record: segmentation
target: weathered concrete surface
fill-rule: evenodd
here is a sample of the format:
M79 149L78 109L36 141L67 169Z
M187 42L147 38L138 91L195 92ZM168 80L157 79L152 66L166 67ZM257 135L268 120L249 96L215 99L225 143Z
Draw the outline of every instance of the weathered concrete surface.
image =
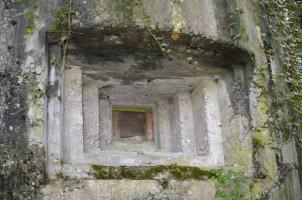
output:
M61 76L62 76L61 71L55 63L54 63L49 66L49 79L48 92L47 121L47 127L45 132L47 133L51 130L53 134L47 134L46 140L48 141L46 146L47 164L47 170L50 177L59 171L61 167L60 164L63 159L63 149L56 146L64 141L60 134L65 127L61 126L63 120L63 116L61 113L62 106L61 104L62 92L63 84ZM61 50L55 46L50 46L50 51L54 53L51 55L50 59L60 61L60 56Z
M224 154L228 154L230 152L223 152L223 148L222 147L223 141L221 131L220 123L221 123L219 107L219 101L217 97L218 91L217 84L213 81L205 81L207 82L203 82L204 88L203 87L204 96L203 98L205 114L206 131L208 139L208 143L209 149L207 154L211 160L212 165L216 165L223 166L224 164Z
M240 68L235 68L233 72L226 73L217 83L218 94L219 98L219 103L218 101L220 111L221 123L220 125L223 137L223 146L224 152L231 152L224 154L225 165L231 165L248 166L249 170L246 171L247 174L253 174L252 148L253 150L251 138L248 136L250 128L250 116L249 112L246 108L247 102L249 98L246 92L246 87L244 87L244 81L238 81L239 78L238 74L242 74Z
M209 200L213 199L214 188L210 182L204 181L172 181L165 182L149 180L143 180L139 181L135 180L88 180L86 181L77 182L69 181L65 182L59 181L51 184L43 189L44 196L43 200L54 200L61 199L78 200L82 199L93 200L110 200L108 199L117 200L131 200L135 199L148 200L154 199L155 200L170 199L181 200L179 199L198 200Z
M112 111L110 99L109 99L105 96L104 96L100 98L99 103L99 107L100 129L100 149L106 149L106 146L111 144L110 143L112 142Z
M297 170L294 170L290 172L283 182L283 183L278 185L271 190L268 196L268 199L271 200L281 200L298 199L298 200L302 199L301 191L300 186L301 188L301 184L299 179L299 175Z
M208 151L208 135L206 132L207 128L206 127L207 125L205 119L205 115L206 115L204 107L204 93L203 88L204 86L201 81L192 92L192 104L194 119L194 131L197 149L197 153L201 155L206 155Z
M171 157L168 163L186 163L199 166L204 164L232 166L243 171L249 177L258 178L262 184L258 193L269 193L271 199L301 199L300 185L298 177L296 151L291 143L275 142L274 138L266 124L268 120L268 103L261 93L266 84L259 74L259 68L267 62L261 46L261 32L254 15L254 8L251 1L219 1L215 0L205 1L175 1L143 0L143 6L152 23L160 29L159 33L172 44L171 48L189 56L196 55L201 71L196 69L184 70L188 67L172 59L163 58L156 44L144 26L141 9L132 5L130 1L93 0L73 2L77 14L73 23L75 30L70 42L67 60L68 64L85 68L84 75L105 80L110 76L118 79L126 75L129 82L135 83L138 72L140 80L147 80L148 75L158 75L160 66L165 65L170 69L156 78L162 78L169 74L174 77L207 75L211 79L205 88L205 113L201 115L194 113L194 117L203 117L206 125L200 128L209 134L204 140L197 142L197 146L202 144L202 154L210 153L216 158L209 163L209 156L199 160L182 157ZM184 182L170 181L167 187L155 181L105 180L80 180L84 177L89 179L89 166L63 165L63 153L70 153L80 162L91 164L100 162L111 164L122 157L127 159L121 164L130 165L146 165L151 160L160 163L162 158L170 155L164 154L158 158L152 154L146 157L137 152L128 154L121 152L113 154L102 153L80 159L80 155L89 145L85 144L87 137L77 131L87 130L84 107L84 121L81 113L82 103L71 104L76 101L81 101L81 84L77 83L75 99L69 99L69 106L73 106L74 114L62 115L62 102L71 97L69 92L62 96L62 68L49 64L55 50L49 50L47 44L60 42L60 36L45 43L44 32L50 25L50 14L61 5L63 1L40 1L34 12L39 16L34 22L36 26L34 32L23 39L22 16L16 17L17 12L21 12L11 0L0 1L0 10L3 16L0 20L0 85L0 120L1 142L1 156L4 155L4 175L0 173L1 183L7 183L1 187L1 197L19 199L36 195L43 171L42 146L46 149L48 173L54 179L62 171L78 180L50 184L42 191L46 194L45 198L60 199L96 199L100 198L117 199L122 195L130 199L140 198L169 199L211 199L215 190L208 181L197 182L190 180ZM239 18L250 40L246 43L240 42L240 46L235 46L230 38L230 32L227 17L231 10L238 7L245 11ZM154 117L156 121L165 121L159 124L157 130L165 132L179 132L175 128L181 120L176 113L186 115L177 109L177 100L174 104ZM182 137L183 133L175 137L157 138L158 143L164 146L164 151L182 152L181 143L174 142L169 144L168 140ZM77 123L77 127L72 126L66 132L74 131L76 137L63 138L61 133L63 128L62 117L67 117L70 123ZM251 137L258 133L269 140L263 147L256 146ZM75 151L67 152L61 146L67 138L75 142L72 147ZM192 104L196 106L200 95L193 95ZM24 40L26 55L22 58L22 42ZM97 127L93 114L90 128ZM255 55L254 60L249 58L246 49ZM158 109L168 104L172 98L162 104L158 103ZM177 36L178 32L182 33L175 42L170 35ZM194 126L194 136L201 129ZM166 121L161 116L173 115ZM92 148L97 143L92 136ZM276 71L278 63L274 63L273 71ZM94 100L94 111L99 111ZM26 144L33 145L27 152ZM284 165L289 171L280 171ZM136 55L129 57L129 50ZM195 125L201 121L193 119ZM144 55L145 49L150 57ZM16 159L7 159L15 155ZM58 61L62 55L57 55ZM166 96L171 96L172 91ZM51 191L56 191L52 196Z
M16 17L17 13L21 12L21 7L13 1L4 0L0 2L0 11L1 15L0 22L0 110L0 199L37 199L39 195L39 185L43 182L45 169L43 150L41 143L33 143L29 141L27 131L29 127L33 127L33 123L28 118L27 113L35 116L36 112L29 112L28 103L28 95L31 91L36 89L35 75L29 73L25 76L21 66L24 61L24 48L23 43L24 19L21 17ZM41 127L35 127L36 132L33 134L42 142L43 135Z
M147 45L153 41L148 32L137 29L131 25L144 26L138 9L129 2L118 1L114 2L105 1L78 3L81 9L74 26L88 34L87 30L91 30L88 37L77 35L72 38L67 63L81 67L89 83L96 83L106 95L113 98L112 103L116 102L155 105L164 98L168 99L169 108L166 113L155 113L155 121L160 121L161 117L166 115L165 123L158 123L156 129L159 133L156 140L160 145L167 145L164 150L179 154L186 152L187 156L176 157L171 154L158 154L158 152L147 154L153 148L143 148L142 152L136 152L135 148L126 147L135 144L113 145L105 151L86 156L81 162L87 164L100 163L112 165L136 165L170 163L182 163L203 166L206 162L206 166L238 166L246 175L251 176L259 169L252 165L255 157L263 166L269 177L273 177L275 167L270 160L266 162L265 158L273 158L273 152L268 148L261 152L261 156L253 156L253 144L250 136L252 125L259 126L267 119L262 112L258 112L257 98L258 92L251 81L253 66L252 59L247 58L244 53L237 54L236 50L220 48L217 53L215 45L211 45L212 38L228 39L228 30L222 28L226 24L218 24L226 21L222 18L234 4L228 5L214 1L201 2L197 1L182 1L176 2L164 1L143 1L143 6L150 15L151 21L163 30L186 33L202 34L211 39L201 39L183 35L174 47L178 48L187 43L191 47L205 49L199 59L201 72L195 69L185 70L186 66L161 57L156 45ZM168 76L180 77L185 76L197 77L206 75L209 80L203 81L202 94L198 94L196 88L192 98L189 94L184 102L180 100L180 91L185 88L184 84L189 78L182 79L177 86L166 84L170 81L157 81ZM250 46L242 45L246 48L259 51L257 32L252 31L248 33L253 41ZM104 117L108 120L99 128L111 129L110 112L100 109L100 118ZM170 17L163 18L156 13L167 10ZM189 159L190 155L198 153L204 157ZM185 144L187 140L193 141L195 137L199 137L194 144ZM258 53L256 56L257 62L261 63L262 55ZM165 136L160 134L161 129L164 133L168 131L174 134ZM142 42L138 45L134 39L142 37ZM199 104L199 99L203 110L195 111ZM244 20L251 19L251 13L247 13ZM137 34L131 34L126 25L133 31L137 30ZM99 24L106 28L102 30L96 28ZM163 32L164 37L169 38L169 32ZM247 21L246 25L251 29L252 23ZM139 101L131 100L132 96L138 97ZM146 56L141 51L148 51L150 55ZM201 141L199 131L205 136ZM125 154L120 147L128 149ZM196 23L195 18L200 19L200 23ZM169 162L163 161L165 157L169 159ZM192 90L197 86L195 81ZM192 123L184 123L185 119ZM105 138L111 138L107 133ZM120 151L114 153L114 149Z
M170 123L171 123L171 119L169 116L169 105L168 100L160 100L162 101L158 101L156 106L157 120L157 132L163 133L162 134L162 135L159 139L160 144L160 148L162 148L164 152L172 152L172 149L174 145L172 143L172 139L174 136L172 133Z
M63 126L66 131L56 138L61 138L65 141L63 145L58 141L53 141L52 126L49 127L49 147L56 149L62 149L65 156L61 161L69 163L82 164L124 165L128 166L169 164L173 162L180 165L223 167L224 159L223 154L228 152L223 152L222 138L221 131L219 126L221 122L218 102L219 98L216 84L212 76L205 74L198 77L178 77L170 76L170 73L175 74L191 70L176 69L172 72L169 67L164 65L148 74L148 70L143 72L149 75L147 80L134 73L132 76L138 79L129 82L127 77L118 79L113 76L119 73L120 68L110 69L111 75L101 71L97 75L90 67L90 63L85 66L77 67L68 65L64 77L64 121ZM129 140L112 138L112 111L111 107L116 105L139 106L146 106L153 110L153 121L154 141ZM209 151L203 154L198 153L198 140L205 141ZM49 172L57 170L54 154L50 156L48 168ZM198 104L201 115L193 112L194 105L192 99L197 89L199 94L195 100L194 104ZM198 131L199 122L204 122L204 139ZM166 102L166 108L158 109L158 102ZM60 158L60 151L50 150ZM51 99L49 109L53 106ZM53 127L56 123L51 123Z
M98 150L100 146L100 124L99 103L99 94L98 89L96 85L88 85L82 84L83 90L83 121L84 127L83 131L84 141L84 151L87 152L94 152Z
M188 32L196 34L203 34L212 37L217 37L217 30L219 26L216 19L215 12L224 12L224 9L219 10L219 5L216 6L216 2L211 0L209 1L200 1L196 0L188 1L173 1L165 0L161 1L157 0L150 0L152 1L143 0L143 7L146 11L147 15L150 16L151 23L162 29L172 29L177 32L181 31L184 32ZM78 5L81 9L80 10L79 19L74 23L81 27L92 25L96 25L125 26L137 25L142 27L144 24L144 16L140 8L136 8L132 2L118 0L113 2L106 0L100 1L91 1L84 3L79 1Z
M82 73L80 69L73 68L71 69L66 69L64 73L64 133L64 147L63 145L64 151L64 161L69 162L76 162L81 160L81 156L84 152L83 131L83 113L82 104L83 106L82 99Z
M176 99L179 109L179 121L177 125L178 127L179 125L179 134L181 138L182 152L187 155L196 155L196 147L194 131L194 125L193 114L192 105L191 94L189 93L181 93L177 95Z

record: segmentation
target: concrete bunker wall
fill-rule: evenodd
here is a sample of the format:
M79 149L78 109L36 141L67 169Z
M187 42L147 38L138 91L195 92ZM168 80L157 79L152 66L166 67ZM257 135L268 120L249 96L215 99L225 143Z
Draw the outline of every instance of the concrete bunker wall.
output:
M189 49L179 48L178 51L200 51L197 57L202 57L200 67L206 74L208 64L223 67L229 72L218 78L212 78L213 82L218 85L220 124L223 146L224 166L232 165L237 170L244 166L244 171L251 171L252 178L258 177L252 170L263 172L265 179L256 179L255 186L264 191L270 191L275 187L272 199L287 199L293 188L298 195L300 191L297 171L285 172L286 181L281 181L281 186L272 186L277 179L282 178L282 174L278 174L278 165L283 166L276 157L281 154L280 159L291 166L296 163L295 156L295 147L291 141L284 143L275 146L275 140L261 148L252 148L250 137L254 130L259 136L270 137L272 133L270 129L265 126L268 121L267 112L269 97L264 97L260 94L262 89L267 84L261 82L261 72L263 64L267 64L261 45L261 31L256 18L252 1L197 1L143 0L143 6L150 17L150 21L160 30L173 30L173 36L178 37L177 32L207 36L203 39L204 45L200 43L199 37L194 37L182 43ZM96 180L91 174L91 166L85 162L81 164L68 162L70 152L64 150L64 145L75 141L66 141L64 129L64 110L63 102L67 99L64 93L64 72L59 64L62 56L58 47L61 40L60 36L55 40L48 39L45 45L44 31L53 26L50 21L57 16L50 16L63 8L63 2L46 0L36 1L37 7L33 9L33 14L40 17L33 19L33 33L26 36L24 60L10 60L22 71L20 80L16 75L14 80L20 84L30 82L25 88L28 92L28 110L28 120L29 124L25 124L24 115L8 108L7 112L14 111L8 124L12 124L16 133L18 128L11 119L22 118L30 144L38 144L39 148L44 146L47 153L47 165L50 178L54 178L61 173L69 175L71 179L77 176L91 179L78 184L70 181L70 188L80 187L82 191L76 190L69 193L64 186L57 186L57 196L52 199L61 199L63 190L64 198L71 199L81 198L86 199L103 196L108 198L119 195L123 195L127 198L136 197L143 199L137 192L155 191L162 193L163 189L156 180L141 181L131 180ZM122 42L121 37L129 35L128 29L138 26L145 29L139 10L130 6L131 1L117 0L113 1L105 0L92 0L90 1L74 1L72 6L76 11L76 16L72 23L72 40L76 40L80 33L88 37L79 39L68 48L68 55L72 54L82 46L82 52L76 55L80 57L86 57L92 67L97 57L102 61L107 50L105 58L111 61L116 60L116 54L110 54L108 50L113 48L112 44ZM84 111L76 120L78 129L83 126L84 137L80 132L75 135L90 143L80 144L78 150L92 153L100 150L100 134L95 134L100 128L99 114L92 109L100 103L93 98L89 100L83 98L89 93L98 93L97 86L91 87L82 82L83 104L83 111L90 109L87 116ZM210 181L185 181L179 182L171 180L167 191L170 195L174 195L177 188L181 188L180 193L190 198L190 190L207 199L211 199L212 195L207 194L211 191ZM237 8L242 9L243 13L240 17L240 23L250 40L246 43L242 42L240 47L227 48L234 43L230 37L230 29L226 16ZM20 15L16 22L6 17L0 20L6 24L1 35L4 42L2 48L4 61L18 49L11 30L23 23ZM155 118L159 127L165 135L169 135L171 127L169 121L170 117L169 101L159 101L156 108L159 116ZM206 133L206 123L200 126L195 117L199 115L206 116L206 112L195 103L199 99L193 95L192 100L194 116L194 128ZM155 138L158 144L162 141L165 152L181 152L181 148L173 150L175 142L171 143L172 139L181 140L175 137ZM144 36L150 34L135 30L129 36L133 38L140 38L129 42L135 44L139 43L146 44ZM237 58L249 57L241 53L245 49L255 55L255 60L251 62L256 67L249 67L246 61L238 62ZM4 1L0 3L5 16L18 4L13 1ZM198 153L208 154L211 150L204 147L208 147L205 138L209 135L204 135L201 141L195 142L206 149L197 148ZM105 26L110 26L114 30L104 35L104 39L108 42L104 47L98 38L102 38L102 31ZM215 55L220 53L220 49L214 47L225 44L226 52L231 52L223 56ZM82 70L88 69L77 63L69 63L69 65ZM43 162L40 154L34 153L35 162ZM149 62L148 69L153 69L158 62ZM21 41L21 30L16 28L16 34ZM251 155L256 153L254 165L251 164ZM90 53L99 53L99 56L90 57ZM133 68L139 71L142 67L137 65ZM153 45L154 41L150 41L144 46ZM85 161L86 157L82 159L79 154L79 161ZM9 14L14 18L18 12ZM133 36L137 31L141 37ZM80 89L80 84L76 82L76 88ZM150 189L141 188L142 184ZM280 66L271 66L274 70ZM47 115L44 111L47 103ZM11 127L7 127L11 136ZM119 156L128 156L119 152ZM81 197L81 191L87 195ZM76 114L80 114L80 110L76 110ZM72 105L64 109L69 108L74 109ZM73 101L78 104L79 99ZM85 100L92 103L85 104ZM47 52L43 51L46 45ZM93 35L94 30L98 36ZM202 61L209 59L208 63ZM49 95L46 99L45 92ZM272 65L278 65L275 61ZM172 158L171 163L176 162ZM184 41L181 35L180 40ZM144 59L150 61L154 59ZM10 64L6 66L16 66ZM9 78L5 72L5 77Z
M89 176L90 165L95 164L111 166L126 166L167 165L172 164L202 167L222 167L235 162L231 138L240 136L247 146L252 148L251 141L244 139L249 129L249 116L248 109L244 109L248 103L248 88L246 70L250 65L237 60L225 60L224 56L227 51L220 48L219 57L200 55L200 66L194 67L169 58L162 57L158 51L151 48L139 49L125 47L127 39L114 36L115 40L123 41L115 44L105 39L100 41L99 46L106 46L107 50L102 49L100 55L87 52L84 48L77 43L82 41L77 38L71 41L64 71L58 70L55 64L50 63L50 88L54 88L55 92L50 97L48 103L48 123L47 140L48 172L51 176L61 172L74 176ZM137 106L151 108L153 115L153 140L149 141L135 140L115 140L112 136L112 106ZM59 60L62 56L59 48L55 45L50 45L50 56ZM252 167L252 156L248 151L245 157L248 165ZM113 37L111 33L101 33L106 37ZM247 59L242 53L242 60ZM73 164L81 164L78 168ZM111 58L114 53L116 58Z

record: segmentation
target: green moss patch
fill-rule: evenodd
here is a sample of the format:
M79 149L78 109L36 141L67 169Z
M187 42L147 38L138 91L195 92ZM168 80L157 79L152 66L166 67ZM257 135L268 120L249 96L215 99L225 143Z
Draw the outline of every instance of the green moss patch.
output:
M197 167L182 166L174 165L168 165L146 166L110 166L92 165L93 174L96 179L121 179L144 180L152 180L157 179L161 175L168 174L168 178L178 180L195 179L199 180L216 177L217 170L213 169L212 170L204 169Z
M55 175L57 179L61 179L65 181L69 180L70 178L70 177L61 172L56 174Z
M113 107L112 105L112 110L115 111L119 111L134 112L150 112L152 111L151 108L147 107L135 106L126 106L118 105L114 105Z

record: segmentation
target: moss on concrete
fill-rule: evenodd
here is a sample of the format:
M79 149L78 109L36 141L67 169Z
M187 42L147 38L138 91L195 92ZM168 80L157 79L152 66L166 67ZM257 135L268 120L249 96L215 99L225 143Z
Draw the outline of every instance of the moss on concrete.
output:
M258 144L262 147L265 145L266 141L266 139L263 135L262 131L258 130L260 131L257 131L252 134L252 138L254 142Z
M65 173L59 172L61 173L58 173L55 175L57 179L63 179L61 180L66 181L70 179L70 177L69 176L64 174Z
M118 105L114 105L113 107L112 105L112 110L115 111L119 111L134 112L150 112L152 111L151 108L147 107L137 106L128 106Z
M268 109L268 105L267 100L265 97L261 96L260 96L258 100L258 102L257 107L260 112L264 114L266 113Z
M176 32L182 32L184 28L185 30L186 28L186 24L180 8L177 4L179 2L175 2L173 3L172 4L172 13L171 20L173 27L173 31Z
M92 165L93 172L93 176L97 179L125 179L140 180L144 180L148 179L149 180L160 179L161 176L167 176L167 178L172 179L179 180L194 179L198 180L217 177L216 176L217 169L210 169L212 170L202 168L185 166L171 165L144 166L112 166Z
M113 24L125 24L130 25L132 21L132 12L133 6L131 1L118 0L112 1L109 0L105 1L106 6L108 9L109 13L111 16L112 17L110 22L108 23Z
M250 166L252 161L251 160L251 156L248 155L252 155L252 151L253 151L252 147L248 146L236 146L235 148L234 146L232 153L231 152L233 162L238 165L238 169L246 169Z
M273 139L271 135L267 132L269 131L268 128L264 127L263 128L259 128L257 129L253 132L252 132L251 136L253 141L254 142L260 146L260 147L264 147L267 144L271 144L273 143Z

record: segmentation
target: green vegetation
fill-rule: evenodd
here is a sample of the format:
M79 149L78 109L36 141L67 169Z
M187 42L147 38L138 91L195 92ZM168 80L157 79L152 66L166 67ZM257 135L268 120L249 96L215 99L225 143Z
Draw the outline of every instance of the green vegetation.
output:
M240 200L244 199L244 195L245 193L243 189L243 185L245 182L245 177L240 173L236 172L232 170L222 171L224 170L219 170L214 174L216 174L215 178L216 182L216 188L215 197L219 197L224 199L225 200Z
M31 34L34 30L36 27L34 20L38 18L38 16L34 13L37 6L34 4L36 3L35 0L17 0L17 3L22 3L24 6L24 10L23 8L22 12L18 13L17 16L24 16L26 21L25 34L26 36Z
M171 179L181 180L192 179L198 179L198 180L206 178L211 178L215 176L217 170L209 170L196 167L183 166L173 165L169 165L147 166L132 167L124 166L110 166L92 165L93 173L94 177L98 179L132 179L136 180L155 179L162 174L168 173L168 178Z
M248 42L249 40L248 36L246 34L245 28L241 25L240 21L240 17L243 13L243 11L241 8L237 8L233 10L229 13L228 22L230 27L231 35L232 40L235 41L243 40L244 42Z
M55 57L53 57L50 62L51 65L55 66L56 69L59 69L60 68L60 64L59 63Z
M69 18L73 18L74 17L76 13L75 10L69 8L68 3L65 2L64 6L61 7L56 10L55 13L53 21L51 26L49 30L51 32L57 32L64 31L68 31L69 22Z
M155 33L156 31L156 26L151 22L150 18L146 12L141 1L142 0L132 0L133 7L138 7L141 16L140 16L144 24L152 37L158 46L164 56L167 54L168 49L167 48L167 44L161 40L163 39L163 38L159 36Z
M76 13L76 12L72 7L72 0L64 0L64 5L56 10L56 14L54 17L54 19L50 29L49 32L55 32L60 33L61 37L60 38L60 45L61 43L63 49L61 65L59 65L55 60L51 60L55 62L57 63L53 63L51 64L55 64L56 67L61 66L63 66L62 70L64 70L65 62L65 61L67 54L68 45L72 32L71 27L72 21Z
M123 166L110 166L92 165L93 173L92 173L96 179L121 179L144 180L155 180L160 179L164 176L167 180L188 180L186 179L203 180L212 179L215 183L216 191L215 196L220 197L226 200L241 200L244 195L243 185L245 181L245 177L241 173L230 170L225 171L218 169L204 169L197 167L186 166L170 165L144 166L133 167Z
M282 134L281 136L286 139L293 136L301 142L302 120L302 44L301 35L302 37L301 20L300 16L302 8L302 1L297 1L261 0L260 3L261 7L265 14L264 18L267 36L264 40L264 47L267 58L268 66L267 70L270 72L271 86L271 91L268 95L274 94L272 114L275 121L271 123L272 129L278 129ZM272 74L270 67L272 58L281 64L281 71L276 74ZM276 108L283 111L283 117L276 114ZM283 82L283 86L279 84Z
M118 105L114 105L113 107L112 105L112 110L116 111L120 111L135 112L150 112L152 111L151 108L147 107L135 106L126 106Z
M55 175L57 179L63 179L61 180L66 181L70 179L70 177L61 172L59 173L58 173Z
M252 139L255 144L259 145L259 147L263 147L267 144L265 143L269 143L271 142L271 138L269 137L267 137L263 135L265 131L264 129L260 129L256 130L253 134L252 132Z
M133 7L137 7L138 8L140 12L141 18L145 26L163 55L177 60L181 62L186 64L192 68L199 70L199 69L200 68L196 67L199 63L193 56L188 54L189 53L181 52L177 49L173 49L172 45L168 42L170 41L165 41L159 30L157 30L157 27L151 21L149 16L146 12L144 8L141 0L132 0ZM172 32L171 35L171 40L174 41L178 40L181 34L180 32ZM175 1L174 3L179 3Z

